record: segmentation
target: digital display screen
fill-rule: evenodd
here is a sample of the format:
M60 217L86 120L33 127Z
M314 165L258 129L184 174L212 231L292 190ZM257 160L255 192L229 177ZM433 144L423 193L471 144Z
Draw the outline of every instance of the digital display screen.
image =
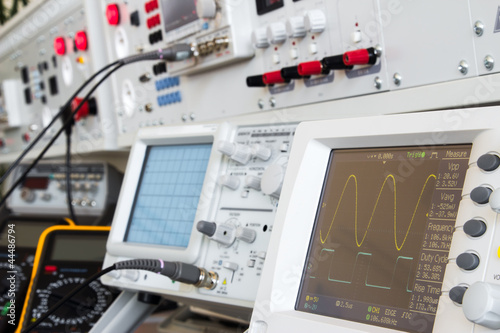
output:
M42 190L47 189L50 181L48 177L29 177L24 180L22 187L29 188L27 189Z
M184 248L188 246L203 185L212 147L212 143L206 144L159 146L148 147L145 160L140 178L125 237L126 242L171 246Z
M168 32L183 26L189 23L196 21L198 18L196 7L196 0L162 0L162 10L164 22L165 31Z
M284 6L284 1L282 0L256 0L257 10L258 15L262 15L282 7Z
M82 235L72 234L56 234L54 237L54 241L50 258L51 261L62 261L81 262L85 261L94 262L103 262L106 251L106 247L107 235L103 235L100 233L92 237L82 237Z
M410 147L332 150L312 234L295 309L301 311L410 332L428 333L432 332L453 233L470 155L471 145L451 145L434 147Z

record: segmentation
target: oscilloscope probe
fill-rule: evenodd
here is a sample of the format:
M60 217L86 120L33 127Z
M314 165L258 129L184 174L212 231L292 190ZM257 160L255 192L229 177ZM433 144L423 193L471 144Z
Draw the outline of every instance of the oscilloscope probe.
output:
M32 330L53 313L76 294L95 280L108 273L114 270L128 269L145 270L163 275L175 281L193 285L198 288L214 289L217 285L218 281L218 274L193 265L181 262L174 262L164 261L160 259L133 259L115 263L90 277L79 286L70 292L39 318L20 333L26 333Z

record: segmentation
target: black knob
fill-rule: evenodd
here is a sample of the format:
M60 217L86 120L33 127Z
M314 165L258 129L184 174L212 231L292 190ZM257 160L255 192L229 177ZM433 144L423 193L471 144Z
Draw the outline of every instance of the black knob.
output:
M246 83L248 87L265 87L266 85L263 80L263 79L262 75L258 75L254 76L251 76L246 78Z
M468 271L476 269L479 264L480 261L478 256L472 253L470 253L466 252L459 255L456 260L457 265L461 268Z
M197 223L197 230L202 233L210 237L214 235L217 228L217 227L216 223L202 220Z
M479 220L471 219L464 224L463 229L466 234L472 237L477 237L481 236L485 233L487 228L485 223L483 221Z
M473 189L470 194L470 199L479 204L485 204L489 202L489 198L492 192L493 191L489 188L480 186Z
M496 169L500 166L500 157L496 155L492 154L484 154L478 159L477 164L479 168L485 171L492 171Z
M460 304L462 304L463 298L465 293L467 289L467 287L461 286L455 286L450 290L449 295L450 299L454 302Z

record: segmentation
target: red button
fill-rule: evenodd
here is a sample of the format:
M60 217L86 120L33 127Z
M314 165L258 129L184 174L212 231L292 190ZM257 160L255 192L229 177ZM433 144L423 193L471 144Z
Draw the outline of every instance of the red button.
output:
M57 55L64 55L66 52L65 38L61 37L56 37L54 41L54 50Z
M323 73L323 69L322 65L320 61L312 61L310 62L300 63L297 68L299 75L304 76L319 75Z
M106 9L106 15L109 25L118 25L120 21L120 17L118 5L116 4L109 4Z
M85 32L84 31L80 31L75 34L75 44L77 49L83 51L85 51L87 48L87 37Z
M52 273L57 271L57 266L53 265L46 265L45 268L45 273Z

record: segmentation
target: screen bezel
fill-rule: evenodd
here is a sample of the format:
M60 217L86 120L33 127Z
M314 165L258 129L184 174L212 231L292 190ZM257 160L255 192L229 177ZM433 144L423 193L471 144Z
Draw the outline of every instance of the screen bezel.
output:
M215 213L211 207L211 203L215 196L217 186L216 179L221 163L222 155L216 149L212 148L206 173L189 243L186 248L171 246L131 243L125 242L125 235L128 227L128 223L135 197L148 147L155 146L199 144L216 143L218 136L217 126L196 126L183 128L177 127L166 129L150 129L139 132L138 137L131 151L120 194L107 245L107 255L123 258L146 258L193 263L198 258L204 235L196 231L196 221L206 219L212 219Z
M295 310L295 306L319 201L332 149L344 149L456 144L471 144L470 165L484 153L498 151L494 142L500 135L491 131L494 125L488 118L497 119L494 110L480 116L473 115L471 111L457 110L455 111L380 117L384 119L370 117L354 119L346 119L304 123L299 125L292 149L275 222L275 243L271 241L262 280L256 302L271 302L270 311L262 315L255 311L251 323L262 320L267 323L269 329L280 327L284 329L296 327L305 327L313 331L325 331L334 327L347 332L369 331L374 332L385 332L385 328ZM462 192L466 195L474 188L468 173ZM463 209L461 204L456 221L462 220ZM444 284L448 283L446 273ZM438 322L437 316L435 326Z

